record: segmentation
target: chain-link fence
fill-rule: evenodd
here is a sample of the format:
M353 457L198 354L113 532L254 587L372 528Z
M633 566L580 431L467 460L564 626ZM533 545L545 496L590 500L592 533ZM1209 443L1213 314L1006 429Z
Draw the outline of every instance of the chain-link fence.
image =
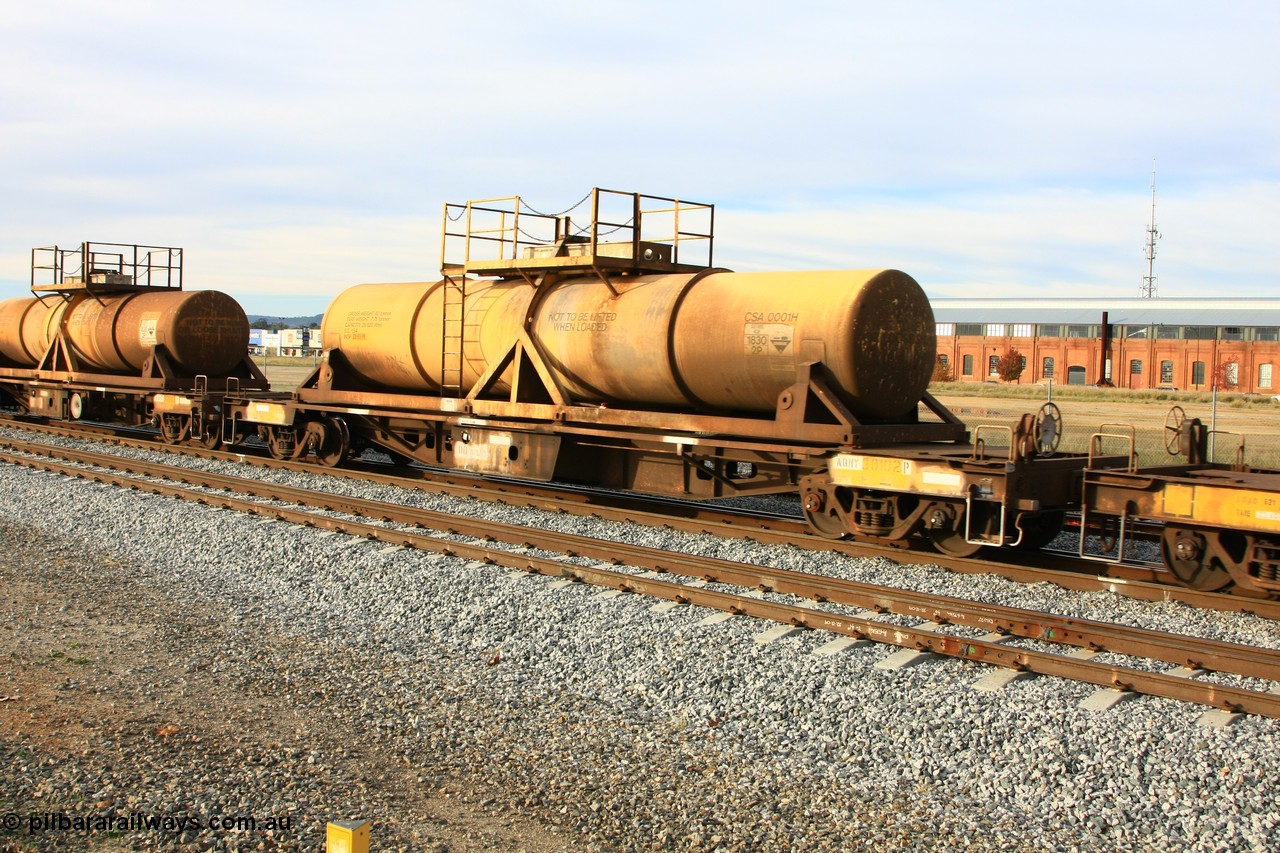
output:
M1115 420L1105 420L1096 416L1073 415L1069 400L1060 405L1063 413L1059 451L1066 453L1089 453L1092 444L1094 454L1110 455L1136 453L1139 467L1178 464L1185 459L1180 453L1177 433L1162 423L1131 423L1118 416ZM1208 417L1201 417L1208 440L1207 459L1215 463L1232 464L1242 460L1245 465L1256 468L1280 469L1280 432L1260 431L1256 423L1235 424L1229 412L1218 416L1214 430ZM1004 444L1008 428L1015 428L1024 412L1036 413L1039 405L1028 400L1010 399L998 409L959 405L950 407L967 425L971 433L980 434L991 445ZM1280 428L1280 411L1275 421ZM987 427L998 428L989 433Z

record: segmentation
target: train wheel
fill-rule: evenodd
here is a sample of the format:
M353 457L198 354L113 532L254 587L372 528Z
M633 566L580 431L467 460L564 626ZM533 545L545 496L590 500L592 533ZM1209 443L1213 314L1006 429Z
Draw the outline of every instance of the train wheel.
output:
M1221 591L1233 585L1233 579L1230 571L1204 534L1195 531L1167 526L1162 536L1161 547L1165 563L1179 581L1188 587L1203 591Z
M805 517L813 531L824 538L833 539L843 539L848 532L841 517L835 507L835 503L825 491L810 491L803 496L803 506Z
M323 418L318 424L320 431L320 436L314 447L314 451L317 461L325 467L335 467L342 464L349 456L351 445L349 431L344 421L340 418Z
M965 511L962 507L948 508L939 507L933 511L928 523L927 535L936 550L949 556L961 558L973 556L982 548L982 543L970 543L965 536Z
M1022 531L1022 536L1017 548L1021 550L1038 550L1043 548L1055 539L1061 532L1065 523L1065 513L1061 511L1052 511L1033 514L1024 514L1019 517L1018 523Z
M961 531L945 529L929 529L928 535L931 542L938 551L949 556L961 558L970 557L974 555L983 547L981 543L970 543Z

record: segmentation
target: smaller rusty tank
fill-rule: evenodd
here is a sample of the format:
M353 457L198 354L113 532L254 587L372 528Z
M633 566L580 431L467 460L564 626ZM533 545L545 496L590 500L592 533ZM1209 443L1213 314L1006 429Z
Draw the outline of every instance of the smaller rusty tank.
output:
M246 355L250 328L244 311L232 297L217 291L171 291L165 290L100 296L78 293L65 297L18 298L0 303L0 354L17 365L34 368L59 332L81 370L108 373L140 372L153 346L162 344L177 371L188 374L223 375L234 369Z
M0 356L15 365L23 367L34 367L57 335L58 326L67 303L61 296L45 296L40 298L30 297L11 298L0 303Z

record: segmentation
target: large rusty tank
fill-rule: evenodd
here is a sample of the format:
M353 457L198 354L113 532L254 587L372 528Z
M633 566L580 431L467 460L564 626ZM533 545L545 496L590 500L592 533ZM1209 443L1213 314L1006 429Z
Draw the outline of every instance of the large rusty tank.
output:
M858 416L886 421L912 415L928 384L935 356L935 327L927 296L911 276L896 270L735 273L711 270L699 273L641 275L610 286L597 277L572 278L547 286L533 309L530 333L573 401L725 411L774 411L779 394L795 382L800 362L821 361L830 371ZM363 380L386 388L438 393L442 385L444 282L358 285L339 294L324 316L323 339ZM469 283L464 315L462 391L469 390L493 360L504 356L534 303L534 286L519 280Z
M242 307L231 297L218 291L180 291L164 290L97 296L86 293L10 299L0 303L0 356L21 367L35 367L60 331L80 370L108 373L139 372L154 345L163 345L176 369L187 374L223 375L233 370L246 356L250 328Z

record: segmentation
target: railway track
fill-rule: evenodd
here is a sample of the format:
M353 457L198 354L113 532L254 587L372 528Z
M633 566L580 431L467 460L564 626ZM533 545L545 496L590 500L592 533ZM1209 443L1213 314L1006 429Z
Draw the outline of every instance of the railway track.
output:
M202 503L385 543L389 547L412 547L495 566L771 620L792 628L825 630L852 641L874 641L909 650L989 664L1016 672L1057 676L1096 685L1109 690L1158 696L1205 705L1230 712L1280 717L1280 651L994 605L805 573L683 554L338 495L81 450L55 449L9 439L0 459L10 463ZM1096 659L1102 652L1141 660L1114 662Z
M1178 601L1196 608L1251 613L1280 620L1280 601L1194 590L1172 582L1166 569L1148 564L1087 561L1072 553L986 549L979 557L961 558L943 555L922 542L919 550L865 541L835 541L815 535L803 520L774 513L766 514L699 502L650 497L591 488L574 489L533 482L475 477L457 472L417 467L389 469L381 463L353 460L344 467L325 469L308 463L274 460L263 447L239 446L232 450L211 450L191 445L160 445L150 433L141 430L90 424L35 424L25 419L0 416L0 422L40 433L109 442L122 446L312 474L322 472L335 476L402 487L417 488L513 506L566 512L677 530L836 553L858 558L884 558L903 564L934 565L965 574L993 574L1022 583L1050 583L1078 592L1106 591L1143 601Z

